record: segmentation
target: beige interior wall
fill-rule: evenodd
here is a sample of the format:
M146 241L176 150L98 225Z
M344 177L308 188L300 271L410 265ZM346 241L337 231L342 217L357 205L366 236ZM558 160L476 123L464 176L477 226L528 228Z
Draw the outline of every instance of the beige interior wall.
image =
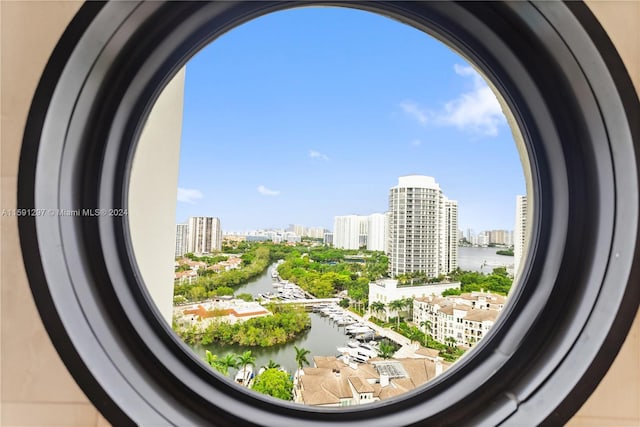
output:
M170 325L172 320L176 224L175 215L183 108L185 69L183 68L164 89L149 115L138 143L132 165L129 193L128 210L132 243L139 269L150 295L166 322Z
M108 424L90 403L65 369L46 334L31 297L20 253L16 217L1 217L0 234L0 426L107 426ZM30 101L47 59L62 31L80 5L77 1L0 1L0 42L1 68L0 103L1 111L0 134L0 208L9 209L16 206L17 167L22 133ZM636 317L636 321L619 356L600 386L571 422L572 426L640 426L640 339L640 320ZM640 88L640 1L614 2L588 2L613 38L633 76L636 86Z
M21 257L16 217L2 216L0 232L0 393L0 425L5 426L103 426L108 425L72 379L54 349L37 313L30 291ZM18 159L24 125L34 90L50 54L65 27L80 5L77 1L51 2L0 1L0 22L1 88L0 101L1 115L0 142L1 180L0 209L16 208L16 201Z
M569 423L573 427L583 426L640 427L640 313L639 313L616 360L603 380L595 391ZM640 92L640 1L600 1L587 1L587 3L607 32L618 50L630 74L637 92Z

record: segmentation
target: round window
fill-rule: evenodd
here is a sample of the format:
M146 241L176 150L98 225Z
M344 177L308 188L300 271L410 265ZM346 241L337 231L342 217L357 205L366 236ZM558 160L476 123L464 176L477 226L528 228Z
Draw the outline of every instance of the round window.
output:
M288 2L144 3L85 4L60 41L44 73L28 118L20 167L19 208L37 211L80 211L82 215L36 215L19 218L22 246L33 294L53 342L78 383L111 423L151 425L171 424L256 425L401 425L470 423L483 425L558 423L566 421L589 394L619 349L638 306L637 267L634 263L638 228L638 182L635 146L640 135L632 119L640 114L637 97L621 62L588 9L583 4L477 3L339 3L402 21L445 42L475 64L502 96L520 132L531 182L527 194L536 202L531 210L528 255L519 269L520 283L491 335L449 372L424 387L387 402L338 410L318 407L303 407L246 391L216 376L174 336L151 301L135 258L127 213L133 157L145 120L162 89L194 53L224 33L252 19L293 6ZM307 5L332 5L319 1Z

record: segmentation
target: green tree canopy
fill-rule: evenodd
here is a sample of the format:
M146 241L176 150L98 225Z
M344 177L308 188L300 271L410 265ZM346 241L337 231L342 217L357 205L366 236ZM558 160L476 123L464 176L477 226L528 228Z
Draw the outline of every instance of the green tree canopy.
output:
M392 344L386 341L382 341L379 346L379 357L383 358L384 359L388 359L392 357L395 351L395 346Z
M277 398L285 400L292 400L293 383L288 373L277 369L270 368L266 370L256 378L252 388L257 392Z

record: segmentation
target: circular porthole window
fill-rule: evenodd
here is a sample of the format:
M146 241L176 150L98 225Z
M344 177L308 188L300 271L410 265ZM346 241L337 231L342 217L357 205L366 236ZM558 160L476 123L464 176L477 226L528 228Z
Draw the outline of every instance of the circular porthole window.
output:
M133 157L143 124L161 90L189 58L209 42L249 20L294 6L286 2L143 3L116 2L84 5L60 41L44 73L28 119L20 166L19 207L36 213L19 219L21 242L34 297L57 350L84 391L113 424L168 425L210 424L217 425L405 425L466 423L476 425L561 423L569 419L596 385L619 348L638 307L636 244L638 233L638 182L636 157L638 100L623 65L592 15L583 4L344 2L339 6L363 9L404 22L445 42L475 64L501 94L521 134L532 201L528 255L520 268L520 283L490 337L449 372L417 391L377 404L340 409L304 407L253 394L217 377L173 335L149 297L134 255L127 211ZM38 213L79 212L83 215L38 215ZM304 6L332 4L312 1Z

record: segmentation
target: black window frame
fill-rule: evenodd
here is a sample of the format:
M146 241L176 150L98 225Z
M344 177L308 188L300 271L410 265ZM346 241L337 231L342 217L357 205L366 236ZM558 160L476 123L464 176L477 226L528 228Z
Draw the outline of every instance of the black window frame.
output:
M637 258L639 194L637 148L640 141L638 95L612 43L587 6L576 2L350 2L311 1L307 2L241 2L89 2L83 5L61 38L48 63L35 94L25 130L19 170L18 207L25 209L126 209L131 161L142 124L163 87L194 53L223 33L265 13L305 5L352 7L378 13L409 24L446 42L479 67L504 97L524 137L532 179L532 231L527 260L523 263L521 280L492 331L458 364L423 388L388 402L338 410L304 407L254 395L219 378L171 333L151 301L135 263L126 217L19 217L21 246L32 291L45 326L68 369L93 403L113 425L218 425L311 426L467 425L558 425L569 419L594 389L616 355L637 312L640 299Z

